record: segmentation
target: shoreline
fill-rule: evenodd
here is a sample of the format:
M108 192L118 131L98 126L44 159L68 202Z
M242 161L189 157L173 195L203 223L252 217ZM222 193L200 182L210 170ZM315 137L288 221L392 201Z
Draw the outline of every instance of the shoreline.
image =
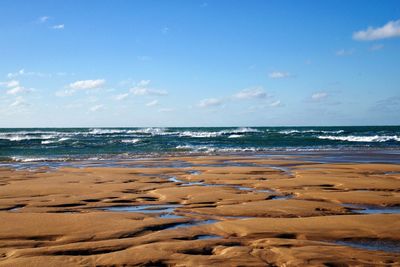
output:
M379 148L361 149L356 149L322 149L318 150L314 149L310 150L274 150L254 152L237 152L203 153L195 152L191 153L183 152L173 153L165 152L161 153L123 154L113 154L78 156L50 156L46 157L34 156L10 156L0 157L0 168L14 168L16 169L48 167L52 168L69 167L83 167L91 166L106 167L110 165L124 167L128 163L135 163L136 161L147 160L167 159L169 158L176 159L190 157L215 157L260 158L271 158L284 159L288 157L298 157L305 161L320 163L338 163L342 162L361 163L383 163L400 164L400 149L383 149Z

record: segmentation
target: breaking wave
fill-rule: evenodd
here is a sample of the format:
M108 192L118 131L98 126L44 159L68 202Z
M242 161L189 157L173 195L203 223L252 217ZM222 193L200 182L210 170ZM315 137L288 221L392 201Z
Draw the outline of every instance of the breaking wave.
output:
M352 135L348 136L318 136L319 139L323 139L340 141L357 142L379 142L396 141L400 142L400 137L396 135L392 136L381 136L377 135L373 136L357 136Z

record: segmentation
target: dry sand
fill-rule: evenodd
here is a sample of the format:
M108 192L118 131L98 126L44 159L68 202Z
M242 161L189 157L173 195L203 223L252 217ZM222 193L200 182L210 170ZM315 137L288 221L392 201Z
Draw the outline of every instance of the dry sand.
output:
M206 157L175 157L129 162L118 168L73 168L22 170L0 169L0 266L246 266L400 266L400 253L386 248L400 247L400 166L393 164L328 164L305 162L301 158L289 157L280 159L210 156ZM111 211L106 208L136 206L155 205L136 212ZM362 214L365 205L383 208L376 214ZM369 249L353 247L339 241L349 242L356 245L370 245ZM157 205L170 205L168 210L157 210ZM387 208L396 214L382 214Z

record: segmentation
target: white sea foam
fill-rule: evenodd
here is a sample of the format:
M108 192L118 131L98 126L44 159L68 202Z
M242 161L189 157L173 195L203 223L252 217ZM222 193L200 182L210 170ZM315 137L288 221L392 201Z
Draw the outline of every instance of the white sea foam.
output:
M178 134L180 135L178 136L183 137L201 138L206 138L217 137L223 134L219 132L214 132L196 131L185 131Z
M71 138L64 137L62 138L61 138L57 140L49 140L41 141L41 144L48 144L59 143L70 139Z
M283 134L287 134L287 135L299 133L316 133L333 134L339 134L344 132L344 130L328 131L330 130L316 130L312 129L308 130L299 130L291 129L289 130L283 130L278 132L278 133Z
M69 160L66 158L55 158L37 157L25 157L15 156L10 158L13 159L11 160L18 162L35 162L52 161L62 161Z
M149 127L151 128L146 128L131 130L127 130L127 133L130 134L146 134L154 136L161 135L171 135L178 134L175 132L168 132L167 129L163 128L155 128Z
M228 138L238 138L243 137L243 135L237 134L231 134L233 135L229 135Z
M120 141L123 143L128 143L135 144L141 141L141 139L125 139Z
M263 151L266 149L264 148L247 147L241 148L235 147L229 148L221 148L210 146L203 146L197 145L199 146L193 145L179 145L181 146L176 146L176 149L180 150L184 150L184 151L196 153L201 152L206 153L227 152L250 152Z
M359 142L379 142L396 141L400 142L400 137L396 135L390 136L381 136L377 135L373 136L357 136L352 135L348 136L318 136L319 139L323 139L340 141Z
M228 137L233 138L241 137L244 136L239 134L241 134L259 132L259 130L252 128L244 127L246 128L240 128L227 130L215 131L188 131L180 132L178 135L181 137L203 138L212 138L217 137L224 136L228 135ZM229 136L234 136L232 137Z
M96 129L92 129L87 133L94 135L112 134L119 133L126 133L127 131L128 130L114 129L108 129L98 128L94 128Z

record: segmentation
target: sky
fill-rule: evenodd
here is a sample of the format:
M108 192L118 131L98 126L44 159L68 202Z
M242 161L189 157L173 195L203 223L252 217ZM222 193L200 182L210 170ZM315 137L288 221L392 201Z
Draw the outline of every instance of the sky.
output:
M38 1L1 0L0 6L0 127L168 127L221 126L400 125L400 1L370 0L335 1L201 0L122 0L80 1L74 0Z

